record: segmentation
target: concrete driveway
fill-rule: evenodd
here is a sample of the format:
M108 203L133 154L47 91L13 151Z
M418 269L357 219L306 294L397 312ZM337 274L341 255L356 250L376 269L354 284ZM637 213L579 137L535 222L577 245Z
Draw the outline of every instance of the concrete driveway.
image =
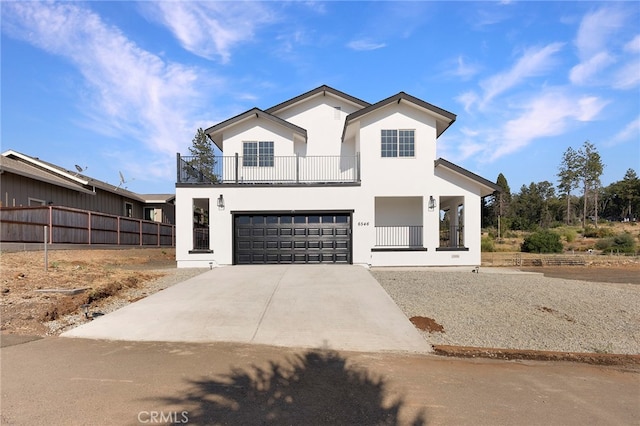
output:
M398 307L367 270L359 266L345 265L253 265L216 268L64 333L62 337L138 341L194 342L232 342L306 348L322 348L357 351L432 352L431 348Z

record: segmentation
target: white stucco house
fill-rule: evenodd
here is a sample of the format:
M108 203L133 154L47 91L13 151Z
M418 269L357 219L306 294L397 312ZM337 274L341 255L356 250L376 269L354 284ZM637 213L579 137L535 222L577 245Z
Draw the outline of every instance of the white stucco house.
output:
M177 155L176 218L176 255L178 267L201 267L242 264L287 263L343 263L367 266L431 266L480 265L481 198L494 193L499 186L435 155L437 139L455 122L456 115L402 92L372 104L327 86L322 86L265 110L255 108L206 129L205 133L222 152L213 165L199 165L196 158Z

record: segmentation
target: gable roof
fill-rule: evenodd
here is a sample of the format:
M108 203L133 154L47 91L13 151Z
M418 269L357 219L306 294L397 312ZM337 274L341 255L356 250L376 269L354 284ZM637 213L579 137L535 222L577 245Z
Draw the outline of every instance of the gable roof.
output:
M449 126L454 123L456 119L456 115L450 112L403 92L399 93L369 106L352 113L347 116L345 122L345 127L343 133L343 140L348 125L366 115L384 107L394 103L407 102L425 111L429 114L435 116L436 120L436 138L446 131Z
M307 136L307 130L300 127L256 107L208 128L204 131L222 152L223 150L223 142L221 138L222 132L231 127L242 122L253 119L266 119L280 126L287 128L303 137L306 142Z
M35 166L19 159L13 158L8 155L12 152L8 151L0 155L0 173L8 172L31 179L72 190L91 195L96 195L92 190L84 188L80 183L72 181L61 176Z
M42 160L38 158L29 156L13 150L9 150L2 153L0 157L0 170L5 171L5 170L15 174L83 193L92 195L96 195L95 189L98 188L107 192L115 193L143 203L147 202L148 197L78 173L67 170L59 166ZM158 195L152 195L153 202L158 203L162 197ZM169 201L173 194L166 194L166 200Z
M489 191L484 191L484 196L490 195L495 192L501 192L502 188L498 185L486 179L463 168L442 158L438 158L440 159L435 160L434 168L442 167L451 171L474 181L487 189Z
M319 95L325 96L327 93L331 94L348 102L359 108L364 108L371 105L367 102L352 96L326 85L323 85L319 87L302 94L265 110L267 112L271 114L275 114L302 102Z

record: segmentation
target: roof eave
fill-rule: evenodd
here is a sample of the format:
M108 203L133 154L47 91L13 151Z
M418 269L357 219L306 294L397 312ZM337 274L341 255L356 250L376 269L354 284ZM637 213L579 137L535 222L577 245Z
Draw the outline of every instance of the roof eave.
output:
M214 139L212 135L222 133L224 130L243 122L253 119L255 117L257 119L261 118L266 119L276 124L292 130L296 134L301 135L307 142L307 130L262 110L258 108L252 108L252 109L238 115L206 129L204 132L222 152L223 150L223 141Z
M368 107L371 104L358 98L352 96L326 85L321 86L300 95L269 108L264 111L271 114L273 114L285 110L297 104L320 94L325 95L329 93L346 101L360 108Z
M437 106L433 105L413 96L409 95L404 92L399 92L399 93L348 115L345 120L342 136L343 142L347 127L353 122L374 111L392 104L396 102L399 104L402 101L407 101L415 105L427 110L429 114L438 116L436 120L440 117L440 122L447 124L441 131L437 131L436 138L437 138L449 128L455 121L457 117L456 115Z
M487 195L496 192L501 192L501 187L494 183L468 170L461 167L442 158L438 158L434 163L434 168L441 166L467 178L471 179L483 186L491 190Z

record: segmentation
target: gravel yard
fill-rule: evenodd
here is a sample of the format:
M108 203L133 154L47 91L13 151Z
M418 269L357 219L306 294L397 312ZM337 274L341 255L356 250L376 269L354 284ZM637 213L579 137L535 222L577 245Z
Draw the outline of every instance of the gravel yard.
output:
M479 273L442 271L372 269L371 273L409 318L417 316L429 318L444 328L442 332L421 331L427 341L434 345L447 345L530 350L627 354L640 354L640 286L632 284L618 284L582 281L545 277L541 274L482 268Z

